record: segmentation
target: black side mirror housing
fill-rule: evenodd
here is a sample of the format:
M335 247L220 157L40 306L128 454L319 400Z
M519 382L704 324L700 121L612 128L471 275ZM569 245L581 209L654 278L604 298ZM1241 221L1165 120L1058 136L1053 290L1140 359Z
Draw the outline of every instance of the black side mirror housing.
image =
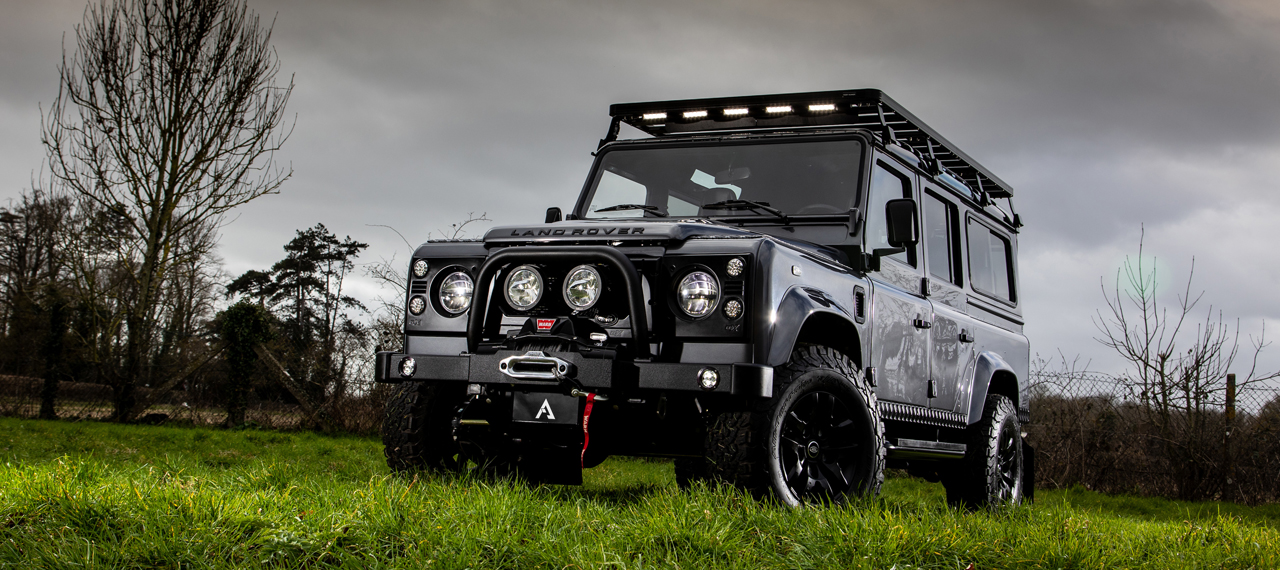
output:
M560 208L556 207L551 207L547 209L544 223L551 223L558 222L562 220L562 213Z
M888 239L889 245L895 248L905 248L913 246L919 241L919 226L916 202L911 198L891 199L886 204L886 215Z

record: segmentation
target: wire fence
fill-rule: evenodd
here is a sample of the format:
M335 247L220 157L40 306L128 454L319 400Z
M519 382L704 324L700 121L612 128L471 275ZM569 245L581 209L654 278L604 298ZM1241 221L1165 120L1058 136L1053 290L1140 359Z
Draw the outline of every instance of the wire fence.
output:
M343 394L327 394L317 413L308 414L294 402L261 398L251 391L245 417L246 425L262 429L277 430L317 429L367 435L378 435L387 388L369 381L346 385ZM209 427L225 425L227 415L225 402L212 394L178 389L163 393L150 407L140 412L139 421L145 423L171 423ZM63 381L58 383L54 404L57 419L73 421L110 419L115 409L112 387L102 384ZM35 418L41 417L41 392L44 380L36 378L0 375L0 416ZM147 400L151 394L150 387L139 387L137 395L139 401Z
M1041 372L1032 373L1030 388L1031 423L1025 427L1028 441L1035 450L1037 486L1052 488L1078 486L1110 493L1127 493L1195 500L1216 499L1250 503L1276 502L1280 497L1275 481L1280 475L1280 390L1272 386L1248 385L1237 391L1225 388L1225 383L1193 393L1164 390L1155 397L1139 383L1128 378L1093 372Z

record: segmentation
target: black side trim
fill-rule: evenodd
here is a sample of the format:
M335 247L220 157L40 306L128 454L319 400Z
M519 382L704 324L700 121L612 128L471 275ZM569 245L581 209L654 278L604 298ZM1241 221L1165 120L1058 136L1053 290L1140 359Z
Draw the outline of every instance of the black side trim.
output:
M954 412L929 408L915 405L894 402L878 401L878 408L883 419L908 422L938 427L963 429L967 427L967 419L961 414Z

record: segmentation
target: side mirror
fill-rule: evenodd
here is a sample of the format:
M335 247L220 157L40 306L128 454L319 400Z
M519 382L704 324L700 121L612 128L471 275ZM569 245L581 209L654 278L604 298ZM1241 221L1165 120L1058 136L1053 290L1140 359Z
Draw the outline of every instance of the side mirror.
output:
M888 239L889 245L895 248L903 248L914 246L919 240L918 218L916 202L912 199L906 198L889 200L886 204L886 215Z
M558 222L562 220L562 213L560 208L556 207L551 207L547 209L544 223L551 223Z

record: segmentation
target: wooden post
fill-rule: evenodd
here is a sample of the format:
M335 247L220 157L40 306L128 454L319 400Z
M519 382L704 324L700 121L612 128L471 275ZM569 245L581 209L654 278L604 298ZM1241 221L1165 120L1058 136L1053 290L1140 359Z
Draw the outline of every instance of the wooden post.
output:
M1235 373L1229 373L1226 378L1227 382L1226 390L1225 413L1224 467L1226 479L1225 494L1226 500L1235 500L1236 478L1234 460L1231 443L1233 434L1236 412L1236 404L1237 390L1236 377Z

